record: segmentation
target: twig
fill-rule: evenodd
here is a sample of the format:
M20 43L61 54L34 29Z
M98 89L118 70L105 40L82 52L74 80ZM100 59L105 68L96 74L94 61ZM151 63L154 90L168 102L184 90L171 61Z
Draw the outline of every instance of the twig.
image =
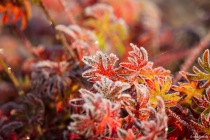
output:
M200 42L197 46L196 46L189 52L189 56L188 57L184 63L181 67L180 71L186 71L191 67L195 60L199 55L201 51L202 51L206 48L208 47L210 39L210 33L208 33ZM175 84L176 83L180 80L182 76L178 73L174 79L173 83Z
M72 59L73 57L74 62L76 58L74 53L73 51L69 46L64 35L58 30L56 29L56 25L55 21L54 21L45 7L41 0L40 1L40 5L44 12L47 17L47 18L49 21L51 25L54 29L56 32L56 36L57 34L56 38L61 41L61 44L62 42L64 48L66 49L69 54Z
M0 64L3 68L4 70L7 74L11 80L17 90L19 95L23 95L24 93L24 91L22 89L20 84L11 70L11 68L6 64L1 55L0 53Z

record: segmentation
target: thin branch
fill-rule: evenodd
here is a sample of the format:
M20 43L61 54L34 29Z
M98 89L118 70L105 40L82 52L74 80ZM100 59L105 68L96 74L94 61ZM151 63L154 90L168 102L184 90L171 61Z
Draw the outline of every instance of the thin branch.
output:
M16 78L14 74L11 70L11 68L7 65L3 59L1 53L0 55L0 64L3 68L4 70L7 74L11 80L17 90L19 95L23 95L24 93L24 91L22 89L20 84Z
M210 37L210 33L208 33L200 42L197 46L196 46L189 52L189 56L188 57L184 63L181 67L180 71L187 71L192 65L196 59L203 50L209 46ZM173 82L174 84L178 82L181 78L182 77L181 74L178 73L175 77Z
M69 45L66 40L65 36L58 30L56 28L56 24L54 20L52 18L42 2L43 1L40 1L40 5L44 12L47 17L47 18L49 21L51 25L54 29L56 32L56 36L57 34L56 38L61 41L61 44L62 42L64 48L66 49L69 54L71 58L73 58L74 61L76 59L75 55L73 51L69 46Z

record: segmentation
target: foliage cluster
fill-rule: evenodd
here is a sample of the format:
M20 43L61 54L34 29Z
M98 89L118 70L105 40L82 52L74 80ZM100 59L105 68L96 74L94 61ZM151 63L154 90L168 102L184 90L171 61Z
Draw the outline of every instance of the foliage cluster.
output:
M37 0L33 1L25 0L4 0L0 2L0 12L2 15L2 24L5 26L14 27L30 55L31 56L23 60L21 69L19 73L12 66L2 47L0 53L0 64L1 75L5 75L1 80L1 84L5 81L12 83L16 89L14 98L8 101L0 101L0 140L8 139L14 140L21 139L25 140L32 139L70 139L135 140L162 140L167 139L172 140L196 138L203 139L210 139L210 56L208 48L205 50L201 58L198 58L199 67L194 65L192 72L181 71L182 79L177 82L173 83L175 79L171 71L159 66L155 66L153 62L149 60L149 55L146 49L152 50L151 53L158 52L158 45L154 45L157 41L160 22L158 18L158 11L153 3L142 0L123 0L119 4L111 0L95 0L97 1L86 0L82 1L72 0L69 4L76 6L69 11L64 0L55 0L53 5L49 6L49 0ZM55 32L54 33L60 46L44 47L43 46L33 47L32 46L23 31L27 26L31 13L30 5L39 5L45 14ZM60 5L68 18L68 25L56 24L48 10L52 10L56 11L56 4ZM2 91L0 97L9 93L6 91ZM145 45L147 49L138 45ZM141 24L140 28L136 27Z

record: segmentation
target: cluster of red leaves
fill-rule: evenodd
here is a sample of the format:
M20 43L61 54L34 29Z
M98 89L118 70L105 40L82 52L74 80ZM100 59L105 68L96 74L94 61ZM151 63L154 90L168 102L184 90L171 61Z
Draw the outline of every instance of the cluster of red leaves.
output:
M85 103L83 104L84 114L78 115L80 114L74 114L70 117L75 121L69 126L69 130L74 132L74 131L87 138L92 138L103 137L107 136L108 133L109 137L115 133L116 133L116 128L120 126L120 124L117 120L120 110L120 106L104 98L99 94L95 94L87 90L83 89L79 90L82 94L82 98L83 98Z
M119 67L116 67L118 58L113 54L108 55L98 51L95 56L86 56L83 58L83 62L91 67L83 73L83 76L93 83L93 88L90 90L82 90L81 100L85 101L83 105L81 105L80 111L73 114L73 122L70 123L70 131L78 135L78 137L90 138L119 139L133 140L136 139L168 139L190 138L190 136L200 136L204 138L209 137L209 124L210 120L209 103L209 90L199 83L199 80L210 80L208 79L203 79L200 75L200 79L191 79L204 73L202 71L197 72L196 75L182 72L183 76L189 81L186 83L179 83L179 85L172 85L172 78L169 71L161 67L156 68L152 68L152 62L149 62L146 50L135 45L131 44L133 51L129 52L130 57L128 58L129 62L123 62L119 63ZM118 110L115 117L107 116L109 113L102 115L105 112L110 112L110 108L105 108L107 103L105 102L113 103L112 107L118 105ZM205 69L207 69L206 65L209 66L209 56L208 51L205 51L202 62L199 58L199 62L202 67L205 63ZM92 115L89 109L93 109L91 112L101 112L101 116L100 121L92 119ZM87 99L91 94L91 102L96 104L87 105ZM82 122L88 122L91 121L94 126L90 125L82 125ZM118 123L109 123L109 119L114 120ZM206 95L202 95L205 90L206 89ZM108 120L104 122L104 116ZM100 95L100 106L98 99ZM81 131L81 127L86 128ZM100 130L101 134L96 133ZM102 125L104 127L97 127Z
M152 69L151 62L148 62L147 51L143 48L139 48L131 43L133 49L130 53L129 62L124 62L120 63L118 68L115 66L118 59L114 54L108 55L98 51L94 57L86 56L82 59L84 63L93 67L83 73L83 76L89 78L89 81L94 83L93 85L92 92L87 90L82 90L82 94L81 98L85 101L81 108L85 111L81 111L82 114L77 114L73 115L73 121L70 125L70 130L75 133L81 136L85 136L87 138L99 138L99 137L108 139L114 138L127 139L131 140L139 138L142 139L156 139L160 138L165 139L167 135L167 116L165 112L165 104L163 100L165 96L169 99L164 101L177 102L178 94L175 95L171 93L167 93L169 89L163 87L168 84L170 89L171 81L162 82L157 81L159 93L151 92L152 83L145 82L149 80L152 82L158 79L161 80L161 72L169 75L169 72L161 68L156 68L162 70L157 71ZM118 110L117 115L115 115L115 121L119 123L108 123L110 118L114 119L110 116L106 117L109 113L103 115L104 112L108 112L112 109L105 109L107 102L111 102L116 105L118 105ZM94 122L95 126L90 130L85 131L86 130L84 125L80 125L83 121L88 122L89 119ZM87 109L92 109L92 112L102 112L99 121L90 118L95 115L91 115ZM147 69L151 68L151 73L156 76L148 79L144 67ZM91 102L98 102L95 104L87 105L87 95L91 94L95 98L91 98ZM94 128L98 128L97 131L103 132L105 131L106 133L97 134ZM86 133L77 130L82 127ZM101 98L100 105L98 99L99 94ZM104 128L108 128L113 131L108 131ZM83 116L79 120L77 116ZM105 127L97 127L101 125ZM104 118L108 120L103 121ZM96 107L98 110L94 110Z
M131 95L125 91L130 88L129 84L120 82L114 82L105 77L101 77L101 83L94 84L94 92L88 91L90 90L81 89L82 97L84 103L81 107L80 115L76 113L71 116L73 120L69 127L69 131L76 133L80 138L95 139L125 139L132 140L140 138L141 139L156 139L160 138L165 139L167 135L167 120L167 116L165 112L165 107L162 98L158 97L158 102L156 106L157 111L148 104L149 96L147 91L143 91L146 87L142 88L143 85L136 84L136 93L138 97L132 99ZM122 109L126 110L128 114L122 114ZM112 95L113 98L108 98ZM143 120L143 115L145 116Z
M100 47L109 52L111 47L116 47L121 54L127 44L123 41L129 42L136 37L140 45L146 42L155 43L155 39L159 24L158 15L155 10L151 11L155 7L149 8L151 4L147 7L147 1L124 0L120 3L109 0L98 0L104 2L88 6L92 0L81 1L77 2L72 0L76 5L87 3L83 12L85 18L81 20L83 28L80 23L68 26L57 25L55 29L65 33L67 43L67 47L71 47L76 56L75 60L69 59L63 48L48 48L38 47L31 50L34 57L25 62L25 70L31 74L31 91L13 102L8 103L0 107L0 139L29 139L57 139L63 138L70 139L112 139L133 140L138 139L142 140L175 139L188 139L192 136L199 136L205 138L210 138L210 81L210 66L209 51L205 50L202 61L199 57L198 61L203 70L193 67L194 75L186 72L181 72L186 81L177 83L179 85L172 85L172 76L169 70L166 70L162 67L153 68L153 63L149 61L147 51L142 47L131 44L132 49L129 53L128 62L118 62L119 58L114 54L106 54L100 51L95 52ZM22 19L22 24L21 29L25 27L30 13L29 2L26 0L21 1L15 0L4 0L0 2L0 12L3 13L3 24L10 23L14 23ZM138 24L139 4L143 7L146 20L142 20L142 28L147 31L144 35L132 32L128 40L128 29L134 27L131 23ZM132 17L126 10L131 9ZM151 26L150 21L156 21ZM83 77L88 79L89 84ZM93 87L88 91L89 86ZM69 115L69 109L72 114ZM85 63L86 65L82 70Z
M20 20L22 21L21 25L21 29L24 29L26 27L28 19L29 19L31 13L30 8L30 4L29 0L22 0L24 1L16 0L1 0L0 3L0 13L3 13L2 20L3 25L10 23L14 24Z
M171 79L170 72L161 67L156 68L152 69L152 62L148 62L148 58L146 50L143 47L139 48L135 45L131 44L131 45L133 49L134 50L129 52L130 57L128 57L129 62L122 62L120 63L118 68L115 68L116 63L118 59L116 55L112 54L108 55L101 52L97 52L95 56L91 57L90 56L86 56L83 58L83 62L88 65L92 67L92 68L84 72L83 76L90 79L87 79L92 82L101 80L100 79L100 75L101 75L105 76L114 81L120 81L129 83L131 86L136 82L143 84L145 84L148 88L152 97L150 102L155 102L155 97L157 96L161 96L164 100L165 101L167 106L172 106L174 105L180 100L179 93L172 93L168 94L172 83Z

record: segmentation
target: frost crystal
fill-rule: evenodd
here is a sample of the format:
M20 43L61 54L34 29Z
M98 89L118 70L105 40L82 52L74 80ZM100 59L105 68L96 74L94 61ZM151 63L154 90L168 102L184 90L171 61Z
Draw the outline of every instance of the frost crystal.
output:
M104 98L99 94L95 94L91 92L84 89L79 90L82 94L82 99L83 97L85 104L84 102L83 108L85 112L86 113L82 115L74 114L70 117L74 120L70 125L68 129L78 134L83 135L87 138L92 138L100 136L106 136L107 134L112 135L113 132L116 132L117 127L121 126L120 125L117 120L119 116L120 109L120 105L118 104L113 103L108 100Z
M118 57L117 56L113 54L108 55L106 54L101 53L103 52L98 51L95 56L86 56L82 59L84 63L92 67L92 68L88 70L83 73L83 77L89 78L89 81L96 81L100 80L100 76L98 75L102 75L108 77L113 80L117 80L117 75L115 67L114 69L115 64L118 59Z
M130 51L129 54L131 57L128 57L128 61L129 59L130 63L120 63L120 66L127 68L129 70L134 71L138 71L145 66L146 66L146 65L148 62L148 56L147 52L143 47L139 48L135 45L131 43L132 44L130 44L133 49L133 51Z
M103 94L105 98L112 100L117 100L115 99L119 96L116 96L120 94L124 91L130 88L130 85L127 83L119 82L121 81L113 82L113 81L109 79L104 76L102 76L101 79L101 81L94 82L96 83L93 86L97 91L98 92L102 94L102 96Z

